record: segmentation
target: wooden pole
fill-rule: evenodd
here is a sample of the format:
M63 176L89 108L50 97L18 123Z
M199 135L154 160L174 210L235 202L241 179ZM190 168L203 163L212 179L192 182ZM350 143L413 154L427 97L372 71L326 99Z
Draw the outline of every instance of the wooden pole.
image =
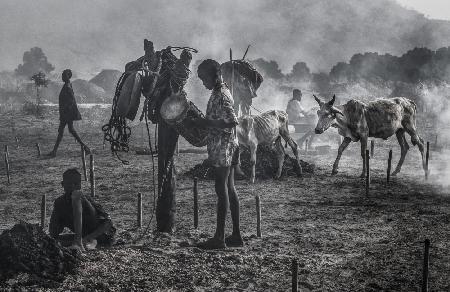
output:
M374 148L375 144L374 146L374 140L371 140L370 156L372 159L374 156Z
M93 154L90 154L90 177L91 193L91 197L95 197L95 183L94 166L94 158Z
M41 153L39 143L36 143L37 153L39 158L41 155Z
M389 152L388 164L387 173L387 183L391 182L390 181L391 168L392 164L392 148Z
M292 262L291 268L292 276L292 291L294 292L298 292L298 263L297 259L293 259Z
M194 200L193 198L194 204L194 228L197 229L198 227L198 178L196 177L194 177L194 185L193 190Z
M261 211L260 196L258 195L255 196L256 201L256 205L257 223L257 237L260 238L261 236Z
M5 153L9 158L9 154L8 145L5 145L4 148Z
M41 198L41 228L44 229L45 229L46 219L46 196L44 193Z
M19 149L19 140L17 136L15 136L16 148L17 149Z
M366 169L366 196L370 195L369 194L370 182L370 164L369 162L370 158L369 151L370 150L366 149L365 157Z
M424 259L423 266L423 271L422 288L422 292L428 292L428 282L429 264L429 254L430 240L426 238L425 243Z
M426 155L426 164L425 175L425 179L428 180L429 172L429 148L430 144L431 143L427 142Z
M138 228L141 228L142 226L142 217L143 211L142 206L142 194L140 193L138 193L138 198L137 215L137 224Z
M4 153L5 165L6 169L7 179L8 184L10 184L11 183L10 178L10 172L9 157L7 153Z
M87 180L87 174L86 161L86 157L85 150L83 146L81 146L81 152L82 164L83 172L85 180L86 182Z

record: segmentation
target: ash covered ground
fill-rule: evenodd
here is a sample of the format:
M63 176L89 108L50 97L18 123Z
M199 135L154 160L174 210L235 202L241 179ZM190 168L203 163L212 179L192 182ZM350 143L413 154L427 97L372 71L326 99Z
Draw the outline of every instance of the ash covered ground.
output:
M299 260L299 286L302 291L415 291L420 287L424 238L430 238L430 290L435 291L450 291L450 198L449 189L439 184L445 180L440 173L445 169L448 156L433 151L430 162L430 179L425 182L417 148L411 148L401 173L387 187L385 180L388 152L392 147L394 154L394 166L398 159L400 150L394 137L386 141L376 140L375 155L371 161L372 181L369 198L365 196L364 181L359 178L361 163L358 144L352 144L342 156L339 175L330 176L337 146L332 144L332 151L324 155L301 154L300 159L315 165L314 174L305 173L303 177L283 176L280 180L260 179L253 186L243 179L236 183L241 202L241 223L246 247L221 251L202 251L192 246L197 242L212 235L215 224L215 197L213 181L199 180L199 230L193 228L192 178L185 173L205 159L207 154L181 153L176 159L178 174L177 215L177 229L175 235L153 234L154 221L141 241L133 242L143 231L136 228L137 192L144 193L145 228L150 220L153 203L151 171L152 164L149 156L135 155L133 151L123 156L130 161L130 165L123 165L102 147L101 125L106 122L110 110L82 109L83 120L74 125L95 154L98 200L111 215L118 230L118 240L123 243L110 249L101 249L86 253L76 274L70 274L52 287L22 274L0 284L1 289L104 291L138 290L165 291L285 291L290 289L291 281L290 264L293 257ZM80 148L66 131L58 156L53 159L37 158L35 144L39 141L43 153L51 151L56 136L58 113L54 110L47 113L45 119L39 119L16 112L6 113L0 117L1 132L0 143L9 145L12 184L7 186L3 161L0 168L0 232L13 227L20 220L39 223L41 195L46 194L48 199L47 214L51 214L53 200L62 193L60 182L63 171L70 167L81 167ZM262 238L256 238L256 214L254 197L257 193L262 198ZM134 122L132 147L142 147L146 143L142 138L142 125ZM419 128L419 134L432 142L433 135ZM83 182L83 191L89 192L89 182ZM179 148L186 149L192 147L182 141ZM19 149L15 147L14 136L19 136ZM231 231L229 220L226 227Z

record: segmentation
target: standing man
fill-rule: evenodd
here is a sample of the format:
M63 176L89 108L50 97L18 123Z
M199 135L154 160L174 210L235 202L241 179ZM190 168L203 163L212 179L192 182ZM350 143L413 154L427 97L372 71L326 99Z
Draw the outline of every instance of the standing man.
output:
M57 139L53 149L48 156L55 157L58 148L63 136L65 127L67 125L70 132L73 136L82 146L87 153L90 153L90 149L86 146L78 135L73 126L73 121L81 120L81 116L79 112L70 80L72 76L72 71L69 69L65 69L62 73L62 80L64 84L59 95L59 108L60 120Z
M207 146L209 160L215 168L215 190L218 198L217 207L217 220L216 231L213 237L206 241L199 243L198 247L204 249L222 249L228 246L238 247L243 245L243 241L240 233L239 218L239 201L234 184L234 167L238 162L239 158L238 143L236 133L236 126L238 122L233 106L233 99L228 88L222 80L221 72L219 63L211 59L206 59L198 66L198 75L207 89L212 90L211 96L208 102L205 119L194 120L193 124L210 128L209 139ZM231 235L225 238L225 220L229 205L230 205L231 216L233 225L233 231Z

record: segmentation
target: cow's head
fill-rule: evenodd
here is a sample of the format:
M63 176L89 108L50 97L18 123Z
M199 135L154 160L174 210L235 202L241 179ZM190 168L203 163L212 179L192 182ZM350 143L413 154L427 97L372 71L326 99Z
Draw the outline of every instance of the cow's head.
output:
M324 102L322 101L314 95L313 95L320 107L317 113L319 119L316 126L315 131L316 134L321 134L325 131L332 125L335 120L337 115L339 114L343 116L343 114L340 110L333 106L336 98L334 94L333 97L329 102Z

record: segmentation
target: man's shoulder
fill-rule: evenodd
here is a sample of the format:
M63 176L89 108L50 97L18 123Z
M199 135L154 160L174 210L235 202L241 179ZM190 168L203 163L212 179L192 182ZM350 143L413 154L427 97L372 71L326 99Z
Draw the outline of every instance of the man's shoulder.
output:
M218 99L225 101L227 101L233 103L233 99L231 95L230 89L228 87L225 83L221 83L213 92L213 96Z

